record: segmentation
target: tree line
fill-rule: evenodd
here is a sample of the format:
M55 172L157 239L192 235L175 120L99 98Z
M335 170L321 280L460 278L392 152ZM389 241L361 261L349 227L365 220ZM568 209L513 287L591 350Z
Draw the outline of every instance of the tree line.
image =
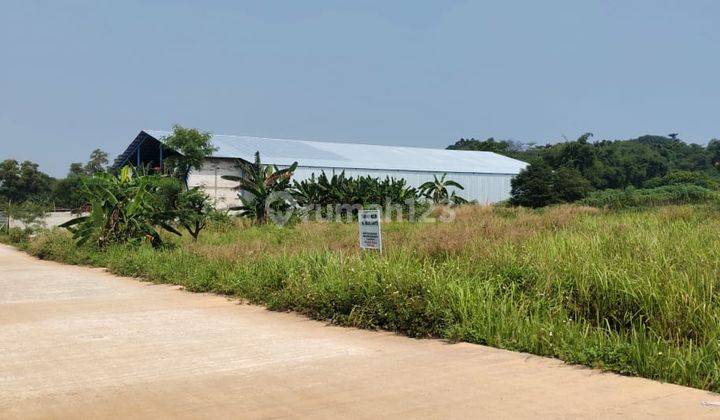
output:
M490 138L486 140L461 139L447 148L454 150L490 151L528 162L529 166L512 181L511 204L533 207L538 207L557 203L578 201L595 192L607 190L648 189L671 185L692 185L715 190L720 183L720 140L714 138L706 146L684 142L674 133L667 136L647 135L632 139L591 141L592 133L585 133L576 140L544 145L540 145Z
M84 201L81 191L84 180L99 172L103 172L108 169L108 156L106 152L96 148L90 155L86 163L71 163L66 177L57 179L41 171L38 164L30 161L19 162L14 159L6 159L0 163L0 204L14 203L19 204L29 201L43 206L67 209L75 209L82 205Z

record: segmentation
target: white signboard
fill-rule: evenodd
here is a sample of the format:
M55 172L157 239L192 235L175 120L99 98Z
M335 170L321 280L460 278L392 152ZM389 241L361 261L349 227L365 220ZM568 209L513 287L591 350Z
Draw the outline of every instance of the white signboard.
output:
M382 250L381 232L380 219L381 219L380 210L359 210L358 214L359 228L359 235L360 247L363 249L373 249Z

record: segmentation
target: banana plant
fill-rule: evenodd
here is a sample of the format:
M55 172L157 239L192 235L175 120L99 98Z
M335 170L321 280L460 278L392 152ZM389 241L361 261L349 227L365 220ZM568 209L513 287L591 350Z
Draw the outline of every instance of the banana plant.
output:
M241 205L229 208L230 210L237 211L240 216L252 218L259 224L267 223L269 214L270 198L276 193L285 191L289 188L291 178L298 165L297 161L287 168L279 169L274 165L262 165L260 155L257 151L253 163L240 159L236 160L236 166L241 172L241 176L223 175L223 179L239 182L236 188ZM275 206L283 206L284 202L275 202Z
M138 242L147 241L155 247L162 245L162 240L155 226L157 226L177 235L181 234L166 222L171 217L158 215L162 211L158 206L154 195L157 184L152 176L135 176L131 168L126 165L117 176L104 172L98 173L85 182L83 189L90 203L89 215L75 218L59 226L70 230L79 245L92 241L102 248L114 243Z
M419 188L421 194L430 199L436 204L445 203L461 204L468 201L456 195L454 191L451 195L448 190L450 186L462 190L465 188L457 182L447 179L446 180L447 174L443 174L439 179L436 175L433 175L434 180L423 183Z

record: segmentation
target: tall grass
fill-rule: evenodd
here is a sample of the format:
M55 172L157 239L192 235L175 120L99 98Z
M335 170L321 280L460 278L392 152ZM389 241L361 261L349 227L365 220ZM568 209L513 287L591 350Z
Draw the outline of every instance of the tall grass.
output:
M58 231L39 235L21 246L38 257L73 263L105 266L113 272L158 282L180 284L193 291L208 291L236 296L279 310L294 310L336 324L398 331L416 337L440 337L556 357L571 362L720 392L720 303L716 294L720 285L720 218L711 207L672 206L627 212L609 211L573 206L534 210L466 206L459 209L455 222L432 224L398 222L384 225L385 254L359 253L355 224L305 223L290 229L273 227L223 226L210 229L197 244L181 238L168 248L113 246L104 252L73 246L68 234Z

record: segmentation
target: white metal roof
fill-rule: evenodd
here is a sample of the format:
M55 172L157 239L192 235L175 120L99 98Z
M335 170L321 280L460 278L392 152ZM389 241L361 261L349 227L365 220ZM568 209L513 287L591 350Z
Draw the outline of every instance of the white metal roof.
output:
M502 174L518 174L527 164L521 161L490 152L478 151L465 151L425 148L311 141L225 135L213 135L212 144L219 149L211 156L221 158L240 158L253 162L255 152L259 151L263 163L279 165L289 165L296 161L304 167L422 171L439 172ZM159 140L172 133L165 131L144 130L147 134Z

